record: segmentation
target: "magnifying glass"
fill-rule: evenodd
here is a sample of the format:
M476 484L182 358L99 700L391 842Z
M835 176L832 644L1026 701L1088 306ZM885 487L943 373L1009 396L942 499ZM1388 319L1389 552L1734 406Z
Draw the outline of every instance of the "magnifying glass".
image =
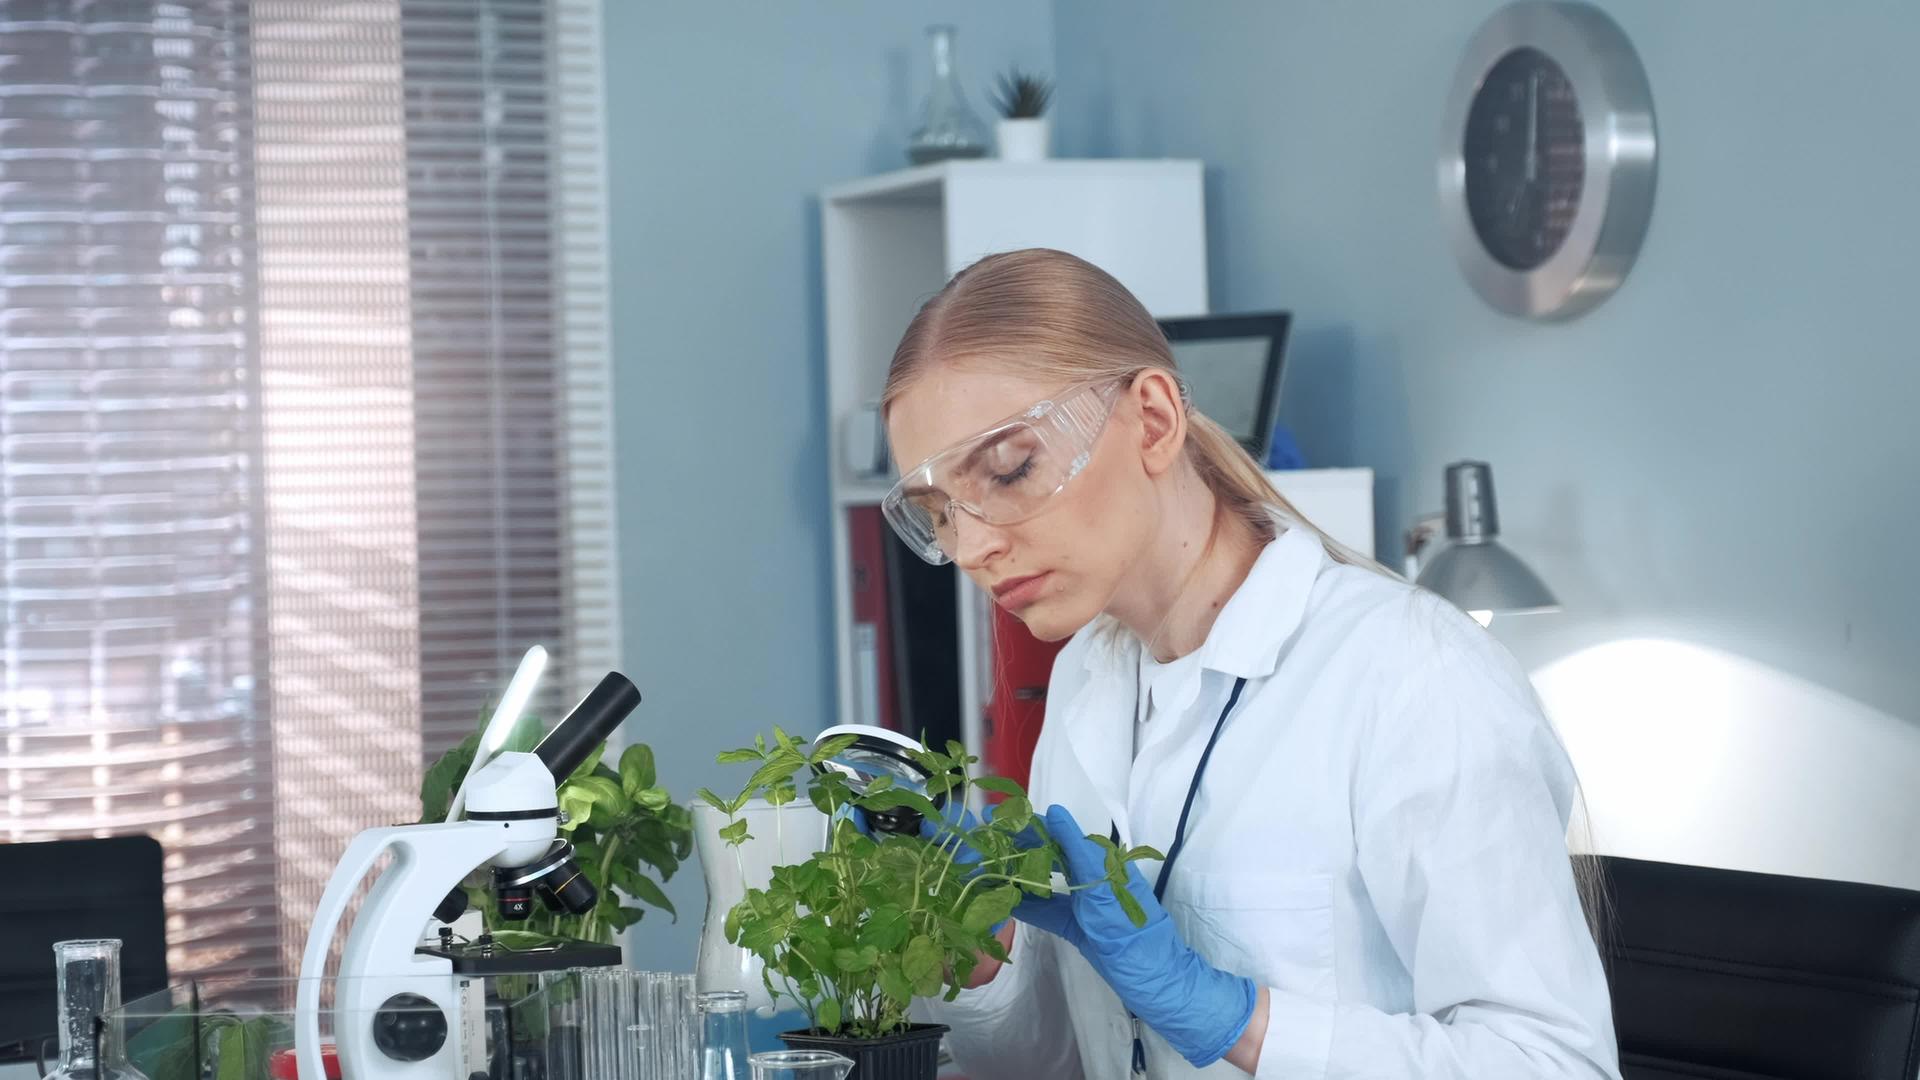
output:
M931 775L910 755L923 749L919 743L898 732L872 725L848 724L826 728L814 740L813 745L817 746L843 736L854 735L854 741L840 753L811 767L818 773L834 772L843 777L856 794L865 794L871 784L881 776L891 777L893 787L925 796L937 807L945 807L946 792L927 796L926 784ZM863 810L870 827L879 832L901 835L918 835L923 814L910 808L902 807L886 810Z

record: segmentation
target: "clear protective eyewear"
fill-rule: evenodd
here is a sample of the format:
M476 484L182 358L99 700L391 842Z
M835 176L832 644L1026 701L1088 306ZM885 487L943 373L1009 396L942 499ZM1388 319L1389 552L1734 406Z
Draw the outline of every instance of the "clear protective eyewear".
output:
M1072 388L935 455L904 474L881 502L883 513L901 539L925 561L935 565L950 561L957 543L957 513L963 511L986 524L1010 526L1034 517L1086 466L1096 442L1110 416L1125 380L1109 380Z

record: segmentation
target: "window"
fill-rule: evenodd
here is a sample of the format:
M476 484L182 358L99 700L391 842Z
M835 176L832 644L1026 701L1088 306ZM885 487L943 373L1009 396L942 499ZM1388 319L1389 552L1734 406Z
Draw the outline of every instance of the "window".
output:
M43 0L0 8L0 414L0 575L5 576L0 840L150 832L167 847L170 965L175 974L287 974L336 857L359 829L416 818L420 768L467 732L529 643L555 651L544 709L559 709L616 663L598 9L592 0Z

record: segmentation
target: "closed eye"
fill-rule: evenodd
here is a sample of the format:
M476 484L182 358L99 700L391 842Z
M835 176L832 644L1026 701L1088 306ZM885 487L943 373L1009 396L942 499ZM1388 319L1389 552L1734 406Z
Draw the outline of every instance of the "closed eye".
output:
M994 483L1003 487L1008 487L1020 482L1029 476L1033 469L1034 459L1032 455L1028 455L1017 468L1009 472L994 474L992 478Z

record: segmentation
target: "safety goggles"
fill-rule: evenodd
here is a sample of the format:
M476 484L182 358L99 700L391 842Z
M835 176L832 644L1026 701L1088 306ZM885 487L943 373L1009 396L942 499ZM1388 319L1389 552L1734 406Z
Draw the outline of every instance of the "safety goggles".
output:
M933 456L907 472L882 500L882 510L899 537L925 561L937 565L951 560L957 541L957 514L962 511L992 526L1014 525L1037 515L1086 465L1118 397L1125 380L1111 380L1072 388Z

